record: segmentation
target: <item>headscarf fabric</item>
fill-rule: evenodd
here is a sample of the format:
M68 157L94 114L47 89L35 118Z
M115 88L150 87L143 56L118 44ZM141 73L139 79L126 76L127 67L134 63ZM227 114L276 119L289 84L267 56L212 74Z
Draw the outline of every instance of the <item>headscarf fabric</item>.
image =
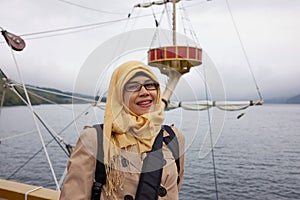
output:
M138 115L131 111L124 103L123 95L125 84L134 77L137 73L142 72L156 82L159 82L157 78L154 74L144 63L137 61L130 61L123 64L116 69L112 75L109 86L104 117L104 163L106 167L108 183L111 190L115 190L114 176L118 176L115 171L119 169L112 169L113 164L115 157L119 155L121 150L133 145L137 145L138 153L142 153L150 151L157 135L159 134L164 118L162 105L160 87L157 88L157 99L154 103L154 109L150 112L142 115Z

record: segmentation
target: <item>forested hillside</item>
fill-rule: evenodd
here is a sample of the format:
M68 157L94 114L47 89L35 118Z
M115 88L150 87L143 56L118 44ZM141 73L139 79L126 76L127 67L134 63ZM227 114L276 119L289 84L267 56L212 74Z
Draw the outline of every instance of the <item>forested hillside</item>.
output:
M32 105L46 104L50 103L49 102L43 99L43 98L47 99L56 103L63 104L67 104L72 102L72 99L70 98L59 95L46 93L44 92L36 91L30 90L32 89L27 89ZM6 106L25 105L22 101L10 88L5 88L7 87L5 84L4 77L2 73L0 73L0 79L1 77L0 84L0 99L2 104L2 100L4 100L3 105L4 106ZM22 95L25 100L24 90L17 87L14 88ZM63 93L65 92L60 91L55 89L43 88L38 88L40 89L44 89L56 92ZM40 98L36 96L37 95L44 97ZM34 92L36 95L31 94ZM65 94L67 94L72 95L69 93L65 93Z

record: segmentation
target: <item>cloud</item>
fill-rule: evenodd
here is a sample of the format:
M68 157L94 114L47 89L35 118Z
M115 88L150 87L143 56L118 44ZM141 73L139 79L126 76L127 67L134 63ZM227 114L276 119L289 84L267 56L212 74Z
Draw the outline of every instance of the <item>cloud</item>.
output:
M298 54L300 50L300 26L299 15L300 2L292 1L273 1L268 0L262 1L255 0L248 3L241 1L230 2L230 8L251 67L264 96L274 97L283 95L292 96L299 93L299 80L297 76L300 72L298 65L300 61ZM64 90L72 90L80 69L87 58L97 47L114 36L129 30L149 27L153 28L154 21L151 8L149 9L135 9L132 16L132 20L123 21L119 23L105 24L96 28L73 32L63 35L57 35L53 33L25 37L27 46L23 52L16 53L18 62L23 73L25 82L36 85L54 87ZM240 42L225 1L195 2L183 1L182 4L188 15L201 46L213 63L223 83L227 98L254 98L258 95ZM44 1L32 2L11 0L2 2L1 23L1 27L18 34L24 34L113 20L126 18L136 1L108 1L104 2L85 1L84 6L100 10L112 12L112 14L85 9L60 1ZM4 44L2 39L0 45L0 57L1 67L8 75L17 80L16 70L8 47ZM186 33L190 33L191 29L188 25L188 21L178 17L178 32L184 32L180 23L185 20ZM182 84L193 85L198 75L189 74ZM30 38L50 35L50 37L35 39ZM183 7L178 6L178 16L181 12ZM148 17L134 18L149 13ZM154 11L161 10L158 6L154 6ZM164 18L163 25L169 21ZM161 14L156 14L158 20ZM198 91L196 96L201 96ZM12 10L15 15L12 18Z

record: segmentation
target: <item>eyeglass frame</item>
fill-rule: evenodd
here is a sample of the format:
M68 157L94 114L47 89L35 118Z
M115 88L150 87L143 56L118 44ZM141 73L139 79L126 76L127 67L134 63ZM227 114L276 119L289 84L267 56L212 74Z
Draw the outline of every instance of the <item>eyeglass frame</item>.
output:
M146 82L142 84L138 82L130 82L126 83L124 87L124 91L131 92L140 92L143 86L147 91L153 91L158 89L159 85L159 83L152 81L146 81ZM127 90L129 89L125 87L129 84L135 84L139 85L138 89L134 90ZM147 88L148 85L152 85L153 83L155 88L151 89Z

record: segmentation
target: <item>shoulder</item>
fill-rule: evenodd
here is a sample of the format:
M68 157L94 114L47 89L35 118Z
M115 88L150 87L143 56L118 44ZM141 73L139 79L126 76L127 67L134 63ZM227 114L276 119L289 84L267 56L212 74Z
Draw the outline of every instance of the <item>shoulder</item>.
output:
M82 140L92 140L96 139L97 135L97 131L94 127L90 126L84 126L84 127L80 134L79 138Z
M179 145L179 149L181 153L180 153L181 155L184 151L185 145L185 137L181 130L178 128L176 128L173 124L169 126L173 131L174 132L177 139ZM164 133L164 137L168 136L169 134L166 130Z
M185 137L180 129L179 129L172 124L173 125L168 125L173 131L178 139L179 140L184 140L185 138ZM164 136L168 135L170 134L166 131L165 130Z
M78 144L80 144L84 146L87 150L92 152L94 153L97 149L97 133L96 129L90 126L85 126L81 132L79 137L77 145Z

